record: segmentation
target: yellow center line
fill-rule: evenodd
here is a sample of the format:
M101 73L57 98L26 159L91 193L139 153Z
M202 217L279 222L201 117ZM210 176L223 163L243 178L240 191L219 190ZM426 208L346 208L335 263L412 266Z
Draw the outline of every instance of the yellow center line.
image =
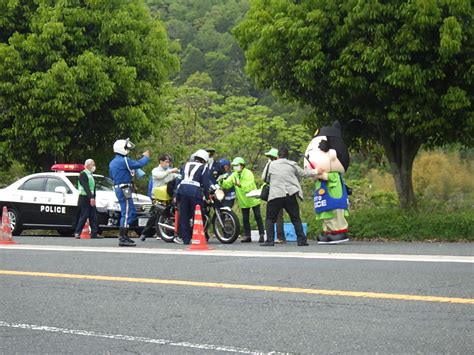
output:
M158 279L156 278L140 278L111 276L93 275L69 274L57 273L35 272L7 270L0 270L0 275L40 277L52 278L90 280L99 281L125 282L134 283L157 284L179 286L201 287L227 289L233 289L253 291L306 294L328 296L334 296L364 298L396 300L431 302L463 304L474 304L474 298L463 298L430 296L389 293L365 292L301 288L258 285L219 283L179 280Z

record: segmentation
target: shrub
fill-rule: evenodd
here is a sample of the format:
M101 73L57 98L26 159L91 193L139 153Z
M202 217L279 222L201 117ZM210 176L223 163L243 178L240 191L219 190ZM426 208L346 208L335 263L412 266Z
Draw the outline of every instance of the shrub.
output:
M471 210L452 212L425 210L405 210L389 208L374 208L370 209L361 209L353 212L348 220L350 228L350 235L356 239L373 238L395 239L405 241L430 240L457 241L461 240L470 241L474 241L474 233L472 227L474 220L474 212Z
M413 172L413 182L415 193L420 205L428 208L431 205L451 211L461 208L472 208L474 204L474 179L471 178L474 174L474 162L470 157L468 152L459 151L455 147L450 150L439 150L421 152L414 161ZM366 179L365 189L361 192L371 194L381 192L396 192L391 174L377 169L373 169L368 172ZM373 201L376 206L383 206L376 203L389 201L381 201Z

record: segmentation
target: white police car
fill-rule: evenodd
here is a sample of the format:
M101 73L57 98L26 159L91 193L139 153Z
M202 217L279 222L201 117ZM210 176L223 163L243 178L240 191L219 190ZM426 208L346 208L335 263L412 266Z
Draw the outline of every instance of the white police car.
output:
M4 189L0 189L0 206L7 206L12 230L14 235L20 235L24 229L56 229L61 235L72 236L79 212L78 203L79 193L77 189L79 174L85 167L81 164L54 164L51 172L31 174L20 179ZM113 188L112 180L101 175L94 175L96 184L96 204L98 215L99 231L118 228L120 219L120 207ZM139 234L147 222L152 204L148 196L134 193L133 198L138 217L131 229L135 229Z

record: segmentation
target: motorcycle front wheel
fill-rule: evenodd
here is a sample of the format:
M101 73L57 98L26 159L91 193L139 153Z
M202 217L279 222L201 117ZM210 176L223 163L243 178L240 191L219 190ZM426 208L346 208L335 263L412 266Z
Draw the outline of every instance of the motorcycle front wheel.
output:
M240 224L237 215L233 211L225 210L216 211L216 213L213 217L213 226L216 236L221 243L226 244L232 244L238 238L240 230ZM217 215L219 212L220 218Z
M169 216L165 216L165 214L161 214L158 219L157 226L157 233L161 238L164 241L169 243L173 242L175 236L174 235L174 215L173 217Z

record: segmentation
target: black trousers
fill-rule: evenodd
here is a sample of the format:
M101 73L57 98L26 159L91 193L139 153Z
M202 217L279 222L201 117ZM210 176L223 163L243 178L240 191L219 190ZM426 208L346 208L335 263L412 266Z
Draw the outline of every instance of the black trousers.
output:
M204 212L204 202L202 198L198 198L185 195L178 195L179 226L179 233L183 240L183 244L188 245L192 242L192 234L193 230L195 209L197 205L200 205L202 215ZM193 221L191 225L190 221Z
M266 221L267 241L274 242L274 225L278 218L279 213L284 209L288 214L293 225L296 233L298 242L306 242L307 239L304 233L297 199L297 194L280 198L279 198L268 201L267 205L266 216Z
M255 219L257 223L260 237L261 236L265 234L265 227L264 229L263 221L261 216L260 205L258 205L251 208L242 208L243 225L244 231L243 236L247 237L251 236L250 215L250 209L252 209L254 214Z
M282 208L278 214L278 216L276 222L277 237L278 239L283 241L286 240L286 239L284 231L283 212L283 210Z
M79 195L78 205L80 209L80 215L76 225L75 234L81 234L83 228L85 224L87 219L89 220L89 224L91 229L91 237L97 237L98 231L97 211L95 206L90 206L90 200L87 196Z

